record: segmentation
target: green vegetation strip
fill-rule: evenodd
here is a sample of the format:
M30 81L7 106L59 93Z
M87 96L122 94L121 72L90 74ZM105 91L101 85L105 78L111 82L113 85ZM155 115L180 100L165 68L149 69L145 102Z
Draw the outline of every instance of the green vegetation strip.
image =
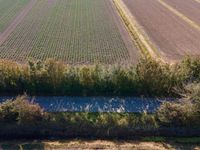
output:
M38 137L42 138L47 137L49 138L54 137L84 137L88 138L91 137L114 138L133 138L133 136L143 137L147 135L152 136L156 136L160 135L167 136L196 136L200 134L200 115L199 110L200 106L199 95L195 98L190 98L187 102L182 104L175 102L168 103L164 103L158 110L155 114L141 113L105 113L69 112L65 112L51 113L45 112L39 105L29 101L26 96L22 96L17 98L14 100L8 100L0 105L0 138L5 137L9 138L24 137L22 138L31 137ZM191 94L200 93L200 85L198 85L198 89L193 92L190 91ZM160 141L166 139L160 138L155 138L153 139L143 139L148 140ZM188 106L188 102L196 100L197 101L189 104ZM182 143L184 141L178 140ZM195 140L197 143L198 139ZM193 141L188 141L189 142L195 142ZM179 109L182 107L183 109Z
M129 52L119 31L119 29L115 19L115 10L109 6L110 2L107 0L42 0L36 1L36 3L26 16L23 19L17 27L0 47L0 58L14 60L20 62L25 62L31 58L37 60L45 60L48 58L52 58L64 61L69 64L91 64L100 63L105 64L126 63L130 63L130 59Z
M175 89L181 89L184 84L193 82L194 81L200 81L200 74L199 70L200 66L200 58L192 59L188 58L177 64L171 65L150 59L141 59L137 65L123 66L118 65L110 66L95 65L87 66L70 66L58 61L48 60L43 62L39 61L35 62L30 60L27 65L21 65L11 61L3 60L0 61L0 94L4 95L9 94L21 94L26 93L32 95L52 95L83 96L132 96L143 96L173 97L177 96Z
M146 137L141 139L143 140L141 141L154 142L165 142L170 141L176 143L192 144L200 143L200 137L184 137L180 138L168 137Z

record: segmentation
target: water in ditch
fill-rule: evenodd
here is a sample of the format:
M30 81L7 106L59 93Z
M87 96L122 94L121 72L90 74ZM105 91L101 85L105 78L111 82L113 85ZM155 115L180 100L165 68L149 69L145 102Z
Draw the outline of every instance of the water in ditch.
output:
M52 112L145 112L143 111L150 112L155 112L158 107L160 106L160 104L167 100L167 101L171 99L167 99L148 98L128 97L123 97L125 98L119 97L66 97L48 96L50 97L37 96L39 97L32 97L28 99L33 102L38 103L45 111ZM8 99L13 99L13 97L0 97L0 103L1 103Z

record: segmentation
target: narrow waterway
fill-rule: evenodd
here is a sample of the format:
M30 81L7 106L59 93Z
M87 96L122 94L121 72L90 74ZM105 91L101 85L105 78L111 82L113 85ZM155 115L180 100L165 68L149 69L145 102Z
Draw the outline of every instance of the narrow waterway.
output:
M167 100L167 101L170 99L164 99L148 98L128 97L123 98L117 97L51 97L45 97L40 96L36 97L30 98L30 101L37 103L46 111L51 112L145 112L143 111L150 112L155 112L155 111L160 105L162 103ZM12 99L14 97L0 97L0 103L1 103L8 99Z

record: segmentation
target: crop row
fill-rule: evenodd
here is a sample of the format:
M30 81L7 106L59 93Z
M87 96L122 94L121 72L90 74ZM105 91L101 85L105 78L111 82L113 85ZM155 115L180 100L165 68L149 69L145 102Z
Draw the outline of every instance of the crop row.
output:
M27 4L29 0L15 0L15 2L12 1L14 0L1 0L0 3L0 33L4 31L4 30L9 24L12 20L19 12L25 4Z
M98 1L100 0L60 0L51 2L45 1L38 1L34 7L24 19L17 28L1 46L0 49L0 57L20 61L24 61L30 58L44 60L48 58L53 58L57 60L61 60L71 64L82 63L106 63L106 64L123 61L129 59L129 54L115 21L112 11L109 6L111 1L104 0Z

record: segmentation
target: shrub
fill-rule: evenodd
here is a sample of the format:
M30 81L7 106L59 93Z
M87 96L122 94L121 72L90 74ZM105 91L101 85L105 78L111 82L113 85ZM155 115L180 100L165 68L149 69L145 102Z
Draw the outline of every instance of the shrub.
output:
M200 124L200 83L194 84L195 83L187 85L186 85L184 89L184 94L180 94L184 97L179 100L180 101L174 102L166 102L161 105L157 112L157 117L159 121L163 124L167 125L180 126L199 126Z
M155 96L160 97L173 96L177 96L175 89L179 89L183 88L183 85L193 82L200 82L200 59L190 59L188 58L179 64L171 65L156 61L150 58L142 58L137 65L123 66L119 65L107 66L96 65L80 66L70 66L58 61L48 60L43 62L39 61L35 62L31 61L27 64L23 65L13 62L0 60L0 94L20 94L27 93L30 95L59 95L88 96L92 95L94 96L98 95L105 96L109 95L122 96Z
M182 75L182 76L187 83L191 83L195 81L196 82L200 82L200 61L199 57L195 58L186 57L179 65L179 71Z
M0 118L1 122L11 122L21 124L32 124L41 121L45 118L46 115L42 108L37 104L34 104L27 100L28 98L25 96L20 96L13 100L9 100L1 104L0 105Z

